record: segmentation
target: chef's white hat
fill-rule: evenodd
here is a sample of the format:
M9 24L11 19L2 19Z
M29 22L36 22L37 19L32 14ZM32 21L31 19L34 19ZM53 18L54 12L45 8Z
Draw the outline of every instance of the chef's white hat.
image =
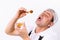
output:
M46 10L49 11L53 14L54 18L54 21L52 22L56 23L58 21L58 17L55 11L54 10L49 8L49 9Z

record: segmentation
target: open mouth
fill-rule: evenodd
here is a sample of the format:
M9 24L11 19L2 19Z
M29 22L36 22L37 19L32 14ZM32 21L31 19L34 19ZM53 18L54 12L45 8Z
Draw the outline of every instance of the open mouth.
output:
M41 19L41 17L37 18L40 19Z
M41 17L39 17L38 19L40 22L41 18Z

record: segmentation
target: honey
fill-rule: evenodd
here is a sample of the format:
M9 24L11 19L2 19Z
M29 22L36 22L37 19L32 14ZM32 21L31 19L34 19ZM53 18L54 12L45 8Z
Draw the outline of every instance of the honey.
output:
M17 27L21 28L21 27L23 24L24 23L19 23L18 22Z
M33 13L33 10L28 11L31 13Z

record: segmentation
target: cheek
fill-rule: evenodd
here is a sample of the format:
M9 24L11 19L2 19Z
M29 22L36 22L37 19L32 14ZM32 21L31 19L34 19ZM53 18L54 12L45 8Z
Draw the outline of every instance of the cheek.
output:
M42 23L47 24L49 22L48 18L44 18L42 21Z

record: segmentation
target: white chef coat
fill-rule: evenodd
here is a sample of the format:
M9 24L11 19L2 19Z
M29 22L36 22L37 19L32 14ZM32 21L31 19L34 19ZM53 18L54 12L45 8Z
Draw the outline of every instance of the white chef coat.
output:
M42 40L58 40L57 37L57 36L56 32L53 31L51 27L49 28L44 31L39 33L35 33L35 28L33 29L30 35L30 39L33 40L38 40L41 35L43 37Z

